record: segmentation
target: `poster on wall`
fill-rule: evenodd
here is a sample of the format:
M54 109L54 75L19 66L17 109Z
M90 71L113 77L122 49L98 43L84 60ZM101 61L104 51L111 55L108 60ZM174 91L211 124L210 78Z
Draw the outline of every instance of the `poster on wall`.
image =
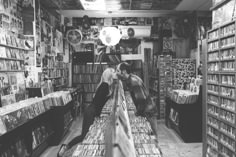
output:
M172 38L168 38L164 37L163 40L163 52L166 52L173 51L173 42Z
M190 83L190 78L195 77L196 75L196 60L192 59L185 58L183 59L172 59L172 79L173 77L172 85L173 89L181 89L181 88L183 85L183 83Z
M33 51L26 51L25 56L25 65L34 66L35 66L35 57L36 59L35 52Z
M40 79L39 77L39 73L43 72L42 71L41 68L38 68L34 66L25 66L25 69L28 73L28 75L26 79L26 87L36 87L40 85L38 83Z
M55 38L54 39L55 45L54 45L56 49L56 53L64 53L63 50L63 36L61 32L57 30L56 30L55 34Z

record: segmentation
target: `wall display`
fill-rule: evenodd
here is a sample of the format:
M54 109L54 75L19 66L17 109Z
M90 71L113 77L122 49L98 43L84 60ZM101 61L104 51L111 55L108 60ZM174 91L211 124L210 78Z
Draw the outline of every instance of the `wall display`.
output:
M196 75L196 61L193 59L172 59L172 88L175 89L181 89L181 88L185 82L190 82L189 76L190 77L195 77Z
M172 81L171 74L172 66L174 66L170 64L174 63L172 61L172 56L168 55L161 55L159 56L158 57L158 69L159 67L158 81L159 85L157 86L159 87L158 89L159 107L160 117L162 120L165 116L165 107L166 105L165 100L166 95L167 97L167 93L172 87Z
M73 62L73 65L72 70L73 68L72 84L75 86L79 84L80 84L83 86L85 93L85 102L91 102L97 86L100 80L102 72L107 68L108 68L108 64L92 63L83 64L79 64L75 62Z
M233 6L234 2L230 1L229 2L213 11L213 29L208 32L208 38L207 45L208 43L207 62L208 69L207 73L206 92L207 93L206 100L207 111L206 128L205 142L206 150L206 155L212 155L217 156L221 154L223 156L236 156L235 151L235 141L236 143L235 134L235 69L235 21L229 22L225 24L221 24L232 18L233 14L227 16ZM216 17L217 14L221 14L219 18Z
M163 38L163 49L164 53L165 51L170 52L168 51L173 51L173 40L170 38Z
M56 53L63 53L63 36L61 32L57 30L54 32L56 32L54 38L54 45Z

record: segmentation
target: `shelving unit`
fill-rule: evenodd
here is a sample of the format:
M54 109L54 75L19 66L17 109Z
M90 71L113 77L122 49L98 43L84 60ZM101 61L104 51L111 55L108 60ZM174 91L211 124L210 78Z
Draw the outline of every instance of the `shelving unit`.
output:
M167 90L171 88L172 87L171 70L171 63L172 57L169 55L159 55L158 58L158 63L159 73L158 78L159 82L158 89L159 93L158 99L159 97L159 111L160 119L164 119L165 117L165 107L166 109L165 97L167 93Z
M25 55L26 51L31 51L22 47L22 45L23 39L20 39L16 37L17 36L10 34L6 34L9 32L5 31L5 32L1 34L2 38L0 42L0 47L1 51L0 58L0 97L1 95L0 103L1 101L0 106L3 106L8 105L11 103L25 99L25 88L24 75L25 69L24 65L25 61ZM6 38L10 39L10 43L9 44L9 40L7 44ZM13 41L16 46L8 45L13 43ZM20 97L17 95L21 95Z
M109 66L107 63L96 63L78 64L77 62L73 62L72 65L73 76L72 77L72 86L82 86L84 94L84 105L85 105L92 102L92 99L95 92L98 84L100 81L101 75L104 70Z
M76 107L81 105L81 101L80 101L82 94L80 89L71 88L66 90L67 95L59 96L61 92L55 93L48 97L38 98L35 102L32 98L29 102L28 100L24 103L15 104L16 110L10 110L6 113L3 109L0 116L1 133L0 138L0 150L1 148L0 156L4 156L3 153L8 154L7 156L13 155L16 156L23 156L37 157L50 145L58 145L58 144L68 131L73 119L77 117ZM24 142L20 145L17 145L17 140L19 139ZM15 153L20 149L23 151L21 153L25 152L24 155L19 155L20 152ZM4 119L7 117L11 117L11 120ZM21 109L16 107L22 105L23 105ZM28 107L27 103L30 103ZM17 123L12 122L16 121Z
M206 110L207 114L206 121L206 147L207 145L206 155L213 156L226 156L235 157L236 155L235 151L236 137L235 139L236 131L235 123L236 113L236 108L235 104L236 100L235 87L235 79L236 75L235 62L236 57L235 50L235 34L236 26L235 21L232 21L213 29L208 32L208 38L207 61L206 65L207 69L207 73L206 82L207 86L206 91L207 95L206 100ZM225 3L226 1L221 2Z
M167 127L171 128L181 137L183 141L188 143L193 142L202 142L202 90L200 86L200 90L198 98L196 102L194 103L183 104L177 103L174 101L169 97L165 97L166 107L165 119Z

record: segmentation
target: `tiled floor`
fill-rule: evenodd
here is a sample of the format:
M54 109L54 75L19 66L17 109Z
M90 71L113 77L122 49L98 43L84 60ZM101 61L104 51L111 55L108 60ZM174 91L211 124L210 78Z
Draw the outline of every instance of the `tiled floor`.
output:
M202 157L202 143L185 143L177 136L173 130L167 128L164 123L163 121L159 121L158 129L159 131L158 140L159 138L159 145L162 151L163 155L163 157ZM62 140L61 144L66 143L74 137L79 135L81 131L82 119L80 116L72 125L71 128L66 137ZM50 147L40 156L43 157L56 157L57 152L60 147L60 145L56 146Z
M163 155L163 157L202 157L202 143L184 143L176 134L173 130L166 127L163 121L159 121L158 129L159 131L158 140L159 138L159 145L162 151Z

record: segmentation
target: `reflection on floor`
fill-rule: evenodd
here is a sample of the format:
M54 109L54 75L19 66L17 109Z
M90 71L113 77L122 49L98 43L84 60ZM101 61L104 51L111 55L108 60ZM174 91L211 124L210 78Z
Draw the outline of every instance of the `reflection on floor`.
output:
M172 129L168 129L165 125L163 121L159 121L158 123L158 127L159 135L158 134L159 144L163 154L163 157L202 157L202 143L184 143L175 133ZM70 130L67 135L62 141L61 144L69 142L73 137L80 135L82 123L82 118L80 117L75 121L74 121L72 125ZM50 147L39 157L56 157L58 151L60 147L60 145L56 146Z

